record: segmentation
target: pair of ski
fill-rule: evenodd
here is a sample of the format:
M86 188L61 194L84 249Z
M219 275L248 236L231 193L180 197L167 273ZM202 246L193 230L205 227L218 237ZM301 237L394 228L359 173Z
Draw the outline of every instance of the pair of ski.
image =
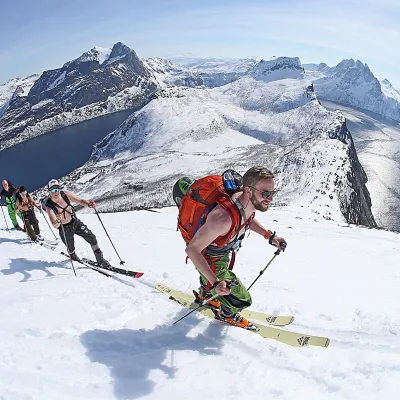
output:
M143 274L143 272L139 272L121 268L111 266L109 267L100 266L94 261L86 258L82 258L79 262L84 265L104 275L104 276L111 277L112 275L102 270L105 270L127 276L135 278L140 278ZM55 250L59 242L58 240L52 241L44 239L34 242L50 250ZM62 251L60 253L65 256L69 258L69 255Z
M144 273L116 267L112 266L108 267L98 265L97 262L94 261L87 258L81 258L78 262L108 277L112 277L113 275L105 271L107 271L135 278L140 278ZM70 258L68 254L64 252L60 253L68 258Z
M241 315L246 318L269 324L267 325L252 322L259 330L248 330L265 338L270 338L289 345L297 347L311 346L328 347L330 341L328 338L288 331L277 327L287 326L293 322L294 316L275 316L270 314L249 310L242 310ZM200 305L194 301L194 296L172 289L165 285L158 283L155 288L165 294L169 295L169 300L173 301L186 308L195 309ZM203 307L198 309L201 314L215 320L215 316L211 309Z
M51 250L54 250L57 246L59 242L58 240L39 239L38 239L35 242L35 243L40 245Z

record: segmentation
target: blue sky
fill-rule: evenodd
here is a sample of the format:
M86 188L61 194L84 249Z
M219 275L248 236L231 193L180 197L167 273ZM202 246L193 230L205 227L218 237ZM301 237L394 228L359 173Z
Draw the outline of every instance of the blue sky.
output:
M335 1L313 0L296 1L292 0L261 1L255 0L190 1L172 0L161 1L109 0L74 0L64 1L54 0L20 1L0 0L0 82L19 76L25 76L48 69L57 68L95 46L110 47L116 42L121 41L136 51L139 57L169 57L186 55L205 57L245 57L298 56L302 63L325 62L332 67L345 58L359 59L367 64L378 79L388 78L396 87L400 88L400 26L400 8L397 0L339 0Z

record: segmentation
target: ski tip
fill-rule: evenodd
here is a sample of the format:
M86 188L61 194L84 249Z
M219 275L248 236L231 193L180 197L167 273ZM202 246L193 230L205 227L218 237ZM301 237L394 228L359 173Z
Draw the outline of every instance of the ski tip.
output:
M133 277L138 278L139 278L145 274L142 272L136 272L135 276Z

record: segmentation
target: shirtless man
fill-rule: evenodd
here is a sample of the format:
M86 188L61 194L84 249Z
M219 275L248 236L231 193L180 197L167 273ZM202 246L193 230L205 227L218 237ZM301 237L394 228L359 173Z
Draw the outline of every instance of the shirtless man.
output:
M21 186L16 194L16 199L15 206L18 211L21 212L26 230L29 236L32 241L41 240L40 232L39 223L35 215L34 208L35 207L40 211L42 210L41 206L37 204L31 195L29 194L24 186Z
M257 166L249 169L243 176L243 191L234 194L231 198L236 205L231 205L232 212L239 213L239 218L241 230L237 235L232 235L233 223L231 215L222 207L218 205L210 211L204 224L198 229L193 238L186 247L186 253L201 275L201 286L199 292L199 299L203 301L217 294L216 300L208 303L214 310L217 318L236 326L251 329L252 325L249 321L240 315L241 310L251 305L252 300L249 292L232 271L230 263L230 254L240 243L246 230L249 229L267 239L270 244L284 251L287 243L284 238L276 236L275 232L266 229L254 216L256 210L262 212L267 211L274 195L274 176L272 172L262 166ZM237 281L237 285L230 288L227 285L229 281Z
M54 228L58 229L60 237L63 242L66 246L71 259L79 262L80 260L75 251L74 234L80 236L90 244L95 256L98 266L102 266L106 268L110 266L109 262L103 258L103 253L99 247L96 237L88 228L84 223L77 218L75 209L71 204L71 202L77 203L90 208L96 208L96 204L94 200L86 200L82 199L70 192L63 192L59 183L56 179L51 179L47 186L50 196L43 201L42 204L46 211Z

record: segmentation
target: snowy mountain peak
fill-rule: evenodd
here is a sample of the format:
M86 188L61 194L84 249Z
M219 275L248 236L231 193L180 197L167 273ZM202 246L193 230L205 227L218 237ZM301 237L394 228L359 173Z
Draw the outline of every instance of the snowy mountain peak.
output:
M332 68L330 72L334 72L336 74L345 74L353 77L362 75L363 79L372 81L376 79L370 70L367 64L363 64L360 60L355 61L352 59L347 60L342 60L336 67Z
M98 64L101 64L109 58L111 52L111 48L105 48L97 46L95 46L95 47L88 51L82 54L81 56L71 62L76 62L78 63L92 61L96 61L100 63ZM70 62L72 61L68 62L63 66L67 66L72 63Z
M280 57L276 58L273 58L269 60L262 60L255 65L249 70L249 74L256 80L261 80L267 82L283 79L300 79L304 77L304 69L302 66L298 57Z
M73 63L82 63L92 61L96 61L100 64L103 64L104 62L111 63L119 60L125 56L133 53L134 57L137 58L136 53L130 48L121 42L117 42L112 48L105 48L98 46L96 46L89 51L85 52L79 57L75 59L64 64L64 68L69 66Z
M112 49L106 49L97 46L57 69L44 71L31 88L28 96L13 96L5 106L0 106L0 146L4 148L52 130L101 115L124 109L135 108L144 104L148 95L156 89L157 85L152 77L151 73L139 59L134 51L120 42L114 45Z
M345 59L343 60L337 64L336 68L337 70L353 68L355 65L355 61L352 59Z
M324 99L350 105L374 112L383 116L391 118L400 122L400 92L393 87L390 82L386 79L380 82L371 71L368 65L361 62L360 60L346 59L337 64L337 66L330 68L326 66L326 69L322 68L315 71L314 64L311 64L311 69L307 68L307 77L313 81L314 88L318 96Z

